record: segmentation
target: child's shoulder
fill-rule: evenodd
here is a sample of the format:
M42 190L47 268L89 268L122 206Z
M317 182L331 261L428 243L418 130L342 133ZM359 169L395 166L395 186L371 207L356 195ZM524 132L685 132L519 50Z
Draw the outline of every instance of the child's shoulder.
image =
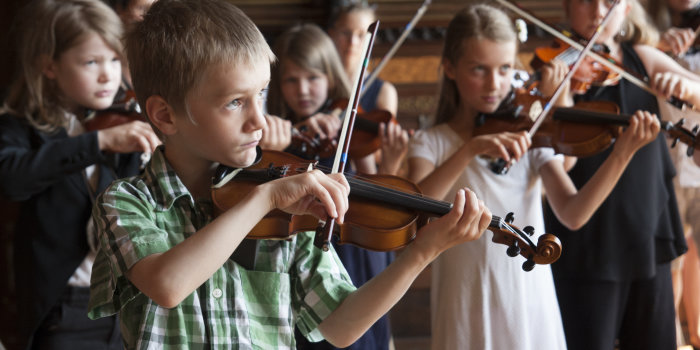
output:
M417 131L411 140L411 144L423 144L427 145L446 147L450 144L457 144L461 142L460 136L455 132L452 129L447 123L440 123L425 129Z
M98 197L96 202L102 205L106 204L116 206L127 202L133 205L137 202L150 207L154 207L157 205L156 196L157 191L151 183L145 178L144 174L140 174L134 176L117 179L112 182Z

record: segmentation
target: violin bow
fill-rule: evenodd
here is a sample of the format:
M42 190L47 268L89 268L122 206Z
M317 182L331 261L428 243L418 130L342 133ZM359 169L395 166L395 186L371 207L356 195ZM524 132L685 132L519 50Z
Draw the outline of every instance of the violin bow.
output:
M557 38L560 39L572 47L578 50L582 50L584 46L563 34L516 5L506 0L495 0L500 4L530 21ZM601 64L613 71L619 74L635 85L655 96L665 98L664 96L660 96L657 92L650 88L648 84L637 77L628 72L623 68L594 52L588 52L587 55ZM694 108L692 105L675 97L670 98L665 101L677 108L682 109L685 107Z
M565 85L572 77L582 62L584 57L589 53L595 42L601 33L604 27L612 17L611 16L613 10L617 7L621 0L615 0L603 19L596 29L594 33L583 48L579 52L575 61L563 79L556 88L554 93L544 106L535 120L528 133L530 135L534 135L544 121L547 115L563 91ZM498 174L504 174L512 164L512 160L508 162L507 162L501 158L489 165L492 171ZM496 0L500 2L506 0Z
M331 173L344 172L348 156L350 141L359 103L360 95L363 85L364 75L368 65L377 30L379 25L378 19L369 26L363 42L365 55L361 63L361 67L357 70L351 95L349 100L351 102L346 109L338 145L332 168ZM322 226L320 224L316 231L314 245L320 248L324 251L328 251L331 238L336 221L328 216Z
M379 73L393 56L405 40L416 24L422 17L427 10L432 0L424 0L423 4L419 8L413 17L406 26L397 41L396 41L374 69L364 84L367 87L371 86L378 76ZM366 89L361 91L360 98L361 98L367 90Z

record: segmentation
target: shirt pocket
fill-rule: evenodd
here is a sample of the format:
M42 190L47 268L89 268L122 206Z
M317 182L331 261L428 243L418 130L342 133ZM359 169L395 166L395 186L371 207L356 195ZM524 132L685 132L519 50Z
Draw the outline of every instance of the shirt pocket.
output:
M293 317L291 302L290 275L286 273L259 271L240 269L241 273L241 283L244 293L247 317L249 321L251 338L254 347L263 349L276 348L284 348L292 345L294 336Z

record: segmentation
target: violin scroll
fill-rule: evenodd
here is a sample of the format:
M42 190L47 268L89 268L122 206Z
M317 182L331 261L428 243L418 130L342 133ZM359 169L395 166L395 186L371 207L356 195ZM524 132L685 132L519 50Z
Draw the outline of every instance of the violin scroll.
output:
M523 271L530 271L534 268L535 264L550 264L556 261L560 257L562 249L561 244L558 238L551 234L543 234L539 239L536 246L529 237L534 235L534 228L530 226L526 226L522 230L512 225L513 217L513 212L507 214L504 219L494 215L491 223L488 228L494 235L492 239L493 242L508 246L506 252L508 256L513 257L521 255L527 259L522 265Z
M675 147L679 141L685 143L688 147L686 153L688 157L692 157L696 148L700 147L697 141L697 136L700 128L697 124L691 131L682 126L685 122L685 119L680 119L677 123L673 124L674 123L666 122L662 123L662 128L669 136L672 140L671 147Z

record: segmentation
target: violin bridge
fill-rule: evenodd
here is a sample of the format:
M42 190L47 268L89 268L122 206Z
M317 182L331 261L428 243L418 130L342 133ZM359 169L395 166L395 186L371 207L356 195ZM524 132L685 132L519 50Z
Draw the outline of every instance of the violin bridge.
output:
M537 100L532 103L528 112L528 116L532 122L535 122L540 114L541 114L543 110L543 106L539 100Z

